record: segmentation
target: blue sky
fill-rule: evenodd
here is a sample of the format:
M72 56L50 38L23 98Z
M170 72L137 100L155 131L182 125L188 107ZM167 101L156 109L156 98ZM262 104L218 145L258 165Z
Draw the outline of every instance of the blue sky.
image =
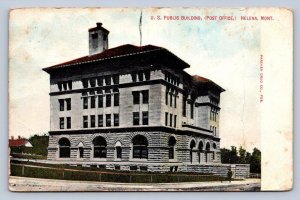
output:
M209 16L235 15L238 19L240 15L256 15L253 10L237 9L143 9L143 45L150 44L165 47L191 65L187 72L200 75L212 80L227 90L221 96L220 134L222 147L237 146L242 145L250 150L254 147L260 147L259 88L260 21L164 21L150 20L150 16L156 15ZM109 38L109 46L114 47L125 44L139 45L139 25L140 9L33 9L29 10L17 10L11 13L9 27L10 46L9 69L10 123L10 134L28 136L49 131L50 114L49 99L49 75L40 69L56 64L88 54L88 28L94 27L96 22L102 22L104 27L110 31Z

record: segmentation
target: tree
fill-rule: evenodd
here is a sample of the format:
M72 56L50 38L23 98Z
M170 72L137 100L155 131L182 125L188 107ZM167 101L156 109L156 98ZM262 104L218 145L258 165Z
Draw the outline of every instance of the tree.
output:
M261 173L261 151L259 149L255 148L254 148L251 156L250 163L250 172L253 173Z
M240 146L239 149L239 163L241 164L245 164L246 162L246 150L242 148L244 147Z

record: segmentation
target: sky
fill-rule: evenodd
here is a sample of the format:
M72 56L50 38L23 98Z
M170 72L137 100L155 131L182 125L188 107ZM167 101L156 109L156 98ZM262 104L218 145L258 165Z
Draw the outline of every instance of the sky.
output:
M212 80L226 90L221 95L220 127L221 147L242 146L250 151L255 147L260 148L260 119L259 86L260 32L260 21L216 21L158 20L151 20L151 16L205 16L229 16L256 15L255 10L239 9L204 9L155 8L151 9L143 9L142 28L142 45L150 44L163 47L167 49L191 65L186 71L192 75L197 74ZM49 75L41 69L43 68L83 56L88 55L88 28L95 27L96 22L102 22L104 27L110 31L109 38L109 48L127 44L140 45L139 22L141 9L89 9L39 9L15 10L10 13L9 30L9 135L28 137L35 134L48 133L50 126Z

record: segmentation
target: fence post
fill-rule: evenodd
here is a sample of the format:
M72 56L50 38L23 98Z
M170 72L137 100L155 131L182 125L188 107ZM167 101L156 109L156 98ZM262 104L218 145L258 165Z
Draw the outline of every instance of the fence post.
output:
M99 180L101 183L101 173L99 173Z
M64 170L62 170L62 177L64 180L65 175L64 177Z
M131 183L132 179L132 175L130 175L129 183Z
M151 184L153 181L152 174L151 176L150 174L151 180Z

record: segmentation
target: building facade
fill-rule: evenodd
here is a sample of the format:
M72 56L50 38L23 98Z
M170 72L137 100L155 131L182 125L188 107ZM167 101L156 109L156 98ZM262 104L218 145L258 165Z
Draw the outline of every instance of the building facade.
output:
M50 74L50 86L51 128L49 135L48 160L54 162L84 165L117 170L160 171L203 171L203 169L215 169L222 167L220 155L219 120L220 112L220 94L225 90L210 80L199 76L192 76L184 71L189 65L171 52L164 48L151 45L141 46L136 46L128 44L113 48L108 48L108 39L109 31L102 27L102 23L97 23L96 27L89 29L89 54L90 55L42 69Z

